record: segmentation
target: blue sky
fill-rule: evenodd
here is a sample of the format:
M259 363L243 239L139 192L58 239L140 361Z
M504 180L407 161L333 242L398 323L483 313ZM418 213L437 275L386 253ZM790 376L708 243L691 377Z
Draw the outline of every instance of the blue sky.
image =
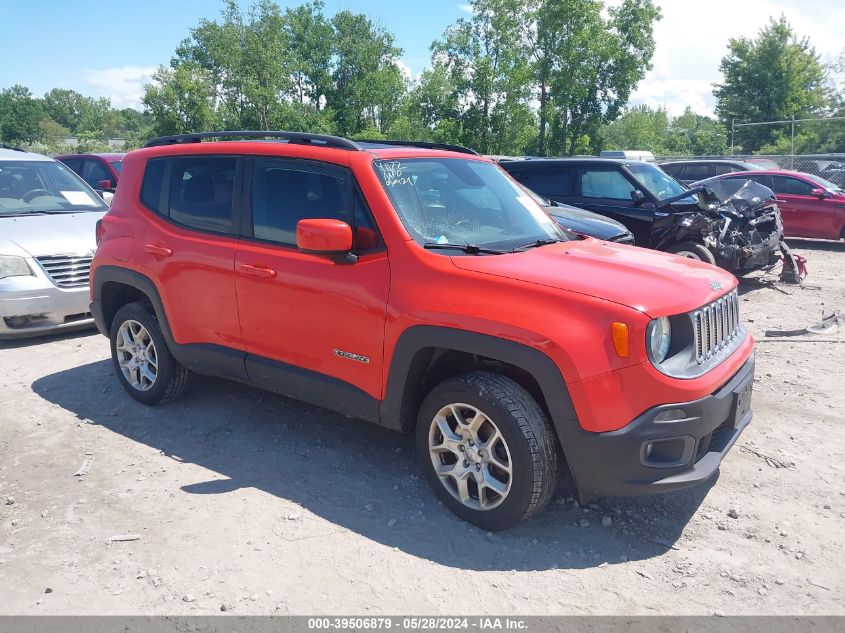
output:
M202 18L217 18L223 3L216 0L134 0L100 3L78 0L0 0L3 8L2 36L0 42L0 89L20 82L39 96L53 87L72 88L87 95L109 97L116 107L139 107L139 98L151 72L160 64L168 64L176 46ZM771 16L785 15L801 35L808 35L824 60L830 60L844 48L845 2L836 0L709 0L705 9L697 8L693 14L689 0L655 0L665 13L655 32L657 47L653 68L634 95L631 102L665 106L676 115L688 104L701 114L713 111L712 83L719 80L718 65L730 37L753 36ZM325 0L327 14L346 9L363 13L395 33L397 45L405 50L402 61L415 76L429 64L429 46L456 18L469 16L467 3L449 0ZM300 3L296 0L278 1L284 7ZM249 0L242 0L242 6L249 6Z

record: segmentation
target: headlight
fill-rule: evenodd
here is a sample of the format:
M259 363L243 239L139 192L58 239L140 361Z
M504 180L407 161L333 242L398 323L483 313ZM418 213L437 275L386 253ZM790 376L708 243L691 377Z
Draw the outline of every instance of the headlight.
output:
M668 317L661 317L650 322L647 329L646 343L652 361L657 364L662 363L668 354L671 342L671 325Z
M6 256L0 255L0 279L4 279L8 277L23 276L29 276L33 274L26 261L24 258L15 256Z

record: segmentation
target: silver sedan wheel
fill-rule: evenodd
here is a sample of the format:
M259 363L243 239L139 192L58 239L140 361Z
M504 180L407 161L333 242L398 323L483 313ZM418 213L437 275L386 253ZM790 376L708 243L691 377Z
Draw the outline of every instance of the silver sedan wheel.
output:
M511 454L503 436L493 421L484 413L474 406L461 403L454 403L444 407L433 417L429 432L429 452L436 473L440 481L453 497L469 508L486 511L499 506L506 498L511 488L512 480L512 467Z
M118 363L125 379L133 388L139 391L147 391L153 387L157 378L157 372L158 360L155 345L147 329L140 323L134 320L127 320L121 324L116 337L116 351Z

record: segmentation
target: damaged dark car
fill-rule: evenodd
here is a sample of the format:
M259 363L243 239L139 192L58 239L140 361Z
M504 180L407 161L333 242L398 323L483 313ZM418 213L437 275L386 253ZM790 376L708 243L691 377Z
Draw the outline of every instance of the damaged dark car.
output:
M552 200L581 207L619 221L633 233L636 245L674 253L718 265L739 275L771 267L790 255L783 241L782 224L773 191L754 182L734 181L731 186L722 183L690 189L652 164L638 161L582 158L577 159L550 159L502 162L501 166L525 186Z

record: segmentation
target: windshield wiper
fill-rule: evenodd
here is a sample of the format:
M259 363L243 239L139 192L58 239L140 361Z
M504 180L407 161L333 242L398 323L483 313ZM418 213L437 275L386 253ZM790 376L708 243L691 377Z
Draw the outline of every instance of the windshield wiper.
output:
M477 245L466 243L468 244L439 243L433 242L427 242L422 245L426 249L443 249L460 250L468 254L474 255L481 254L506 254L514 251L484 248Z
M515 247L513 250L515 252L529 249L543 246L556 243L564 241L556 238L545 238L536 240L530 243Z

